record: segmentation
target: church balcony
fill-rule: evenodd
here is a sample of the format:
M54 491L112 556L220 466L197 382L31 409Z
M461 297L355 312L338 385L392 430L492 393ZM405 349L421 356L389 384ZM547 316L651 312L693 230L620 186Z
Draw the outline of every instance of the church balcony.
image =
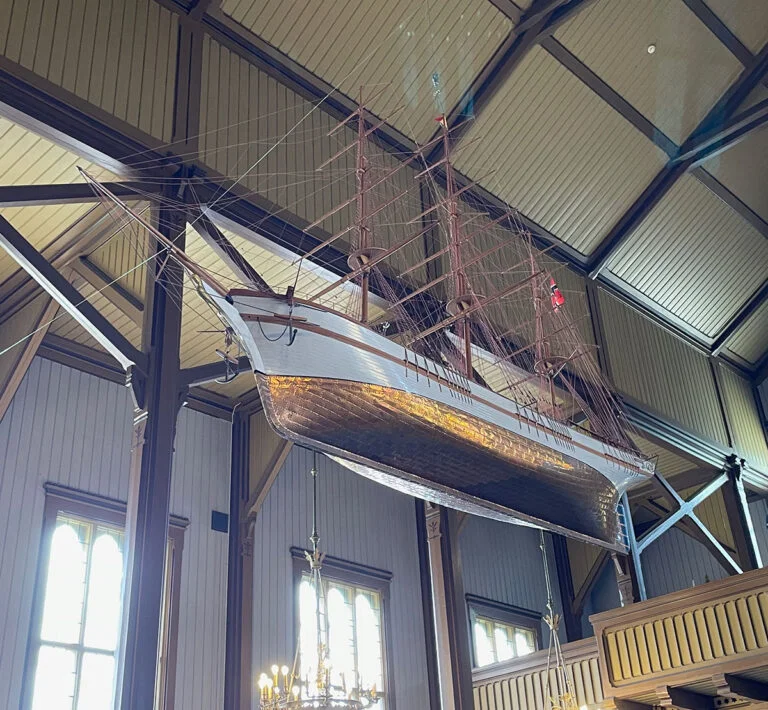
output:
M580 710L645 710L656 707L702 710L748 706L768 708L768 568L731 577L589 617L596 636L578 642L562 645L564 658ZM506 663L475 670L473 678L475 710L550 710L551 704L547 688L555 687L555 675L550 669L550 686L547 685L547 654L545 650Z

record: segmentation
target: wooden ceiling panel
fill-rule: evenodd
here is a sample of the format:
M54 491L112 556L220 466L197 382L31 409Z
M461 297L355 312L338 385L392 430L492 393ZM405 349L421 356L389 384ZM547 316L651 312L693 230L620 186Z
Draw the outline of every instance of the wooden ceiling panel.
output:
M80 220L87 220L88 213L93 209L93 205L85 204L70 204L68 205L54 205L6 208L0 210L0 214L11 223L13 227L40 252L50 246L59 238L67 238L69 231L77 228ZM21 267L6 252L2 251L0 255L0 285Z
M684 175L643 221L609 263L610 271L628 284L644 293L660 306L695 328L706 337L714 338L730 319L759 287L768 272L768 240L693 176Z
M720 153L702 165L705 169L764 220L768 221L768 125L748 134L744 139L728 150Z
M680 143L689 135L743 69L742 65L687 7L682 0L633 0L629 2L598 0L579 13L559 30L556 36L565 46L647 118L673 140ZM647 52L650 45L656 46L653 54Z
M457 151L456 162L457 168L473 179L485 179L491 170L496 172L484 181L485 187L582 253L589 254L664 165L666 155L654 145L544 50L534 48L497 92L463 139L467 149Z
M406 108L391 120L401 132L423 142L435 131L434 116L438 113L433 96L432 75L439 72L447 112L452 108L512 29L511 21L486 0L444 0L440 2L410 2L406 0L372 0L362 3L352 0L317 0L313 2L276 0L224 0L221 10L311 71L349 96L357 97L361 86L367 86L370 94L389 84L382 95L369 103L373 112L384 118L403 103Z
M714 11L731 31L754 53L758 53L763 46L768 40L768 3L763 0L703 0Z
M750 364L756 364L768 350L768 300L761 305L733 336L728 343L727 349Z

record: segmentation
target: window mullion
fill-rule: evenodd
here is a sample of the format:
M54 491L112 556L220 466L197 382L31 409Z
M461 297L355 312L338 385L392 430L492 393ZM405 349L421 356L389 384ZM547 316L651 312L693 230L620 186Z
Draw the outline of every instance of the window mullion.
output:
M83 601L81 613L81 622L78 646L75 650L76 654L76 663L75 678L72 709L76 709L78 704L82 665L85 644L84 643L88 602L88 595L89 589L93 547L95 532L95 525L91 524L87 524L88 530L88 544L86 558L85 580L83 594Z

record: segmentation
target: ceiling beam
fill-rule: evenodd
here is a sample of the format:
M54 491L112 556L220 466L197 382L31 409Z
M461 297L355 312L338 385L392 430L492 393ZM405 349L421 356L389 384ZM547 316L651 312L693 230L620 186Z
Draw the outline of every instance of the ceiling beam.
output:
M127 370L134 366L143 371L146 366L146 356L137 349L47 261L6 219L0 216L0 246L93 337L111 355Z
M139 299L124 288L117 279L105 272L84 255L72 260L71 268L83 279L112 302L116 307L126 315L137 325L141 327L143 323L144 305Z
M0 186L0 208L54 205L95 203L100 202L104 199L95 193L90 185L83 183L65 184L7 185ZM135 182L108 182L103 184L118 196L130 200L141 199L146 200L157 196L161 189L159 184Z
M691 170L691 174L709 189L738 214L748 222L764 236L768 239L768 222L755 212L735 195L702 166L698 166Z
M534 3L522 17L519 24L514 28L448 114L446 118L452 142L458 142L490 102L495 94L521 62L530 49L552 34L566 21L593 0L571 0L565 3L545 1L541 3ZM440 141L430 152L427 157L427 162L434 163L441 159L443 154L443 145ZM438 136L436 132L430 140Z
M735 35L712 9L708 6L704 0L682 0L686 5L697 17L738 60L746 67L754 58L752 53Z
M201 21L205 30L215 39L229 49L264 71L285 86L314 103L322 102L324 112L339 120L344 120L358 108L356 102L248 29L236 22L217 7L211 7L203 16ZM417 149L416 142L392 126L384 122L371 133L370 138L386 151L406 156Z
M214 382L220 382L228 373L223 361L219 361L190 368L182 369L179 376L180 381L183 386L192 387L200 386ZM237 359L237 373L252 372L249 359L244 356L242 356Z
M31 363L38 351L39 347L58 311L60 305L50 297L42 296L40 303L32 302L16 314L14 320L17 327L13 327L14 323L6 324L0 333L0 385L0 421L3 418ZM24 337L21 341L9 342L6 338L15 339L20 336Z
M553 57L572 73L609 105L670 157L676 156L679 149L677 144L628 102L624 97L611 87L586 65L573 54L553 36L546 36L540 42L541 46Z
M717 336L712 345L712 356L717 356L726 346L729 341L733 336L744 324L768 299L768 278L763 283L742 306L737 313L733 315Z
M192 211L189 223L215 253L234 273L240 279L244 285L252 285L258 290L268 293L273 293L272 289L268 283L219 229L202 210L196 208Z
M523 15L523 11L511 0L490 0L491 3L503 14L512 21L514 25L518 25Z
M750 133L768 122L768 99L764 99L735 116L722 124L713 126L708 130L688 140L680 149L677 155L672 159L676 163L691 161L691 168L696 166L726 150L745 138Z
M759 386L768 376L768 350L756 364L753 379L754 385Z
M592 254L589 272L590 278L596 279L619 248L686 171L693 167L716 148L708 142L716 131L726 130L732 125L734 117L742 120L745 112L735 117L736 112L748 95L768 71L768 44L723 95L690 135L680 148L679 154L690 156L683 159L672 158L603 239Z

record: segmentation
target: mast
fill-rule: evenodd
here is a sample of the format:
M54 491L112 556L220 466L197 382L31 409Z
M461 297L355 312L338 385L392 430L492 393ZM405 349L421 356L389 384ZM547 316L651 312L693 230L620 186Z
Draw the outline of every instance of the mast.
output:
M457 315L471 307L473 300L468 291L468 283L462 262L459 214L454 172L450 157L450 137L446 118L443 114L438 120L441 125L446 178L446 203L449 215L449 256L454 288L454 298L448 305L448 310L451 315ZM464 343L464 357L465 375L468 379L472 379L471 324L469 316L460 318L457 329Z
M367 160L365 154L365 125L362 87L361 86L359 99L358 116L356 175L357 185L357 215L358 249L360 253L360 258L369 261L366 257L369 246L369 235L370 231L367 223L365 194L366 184ZM362 274L361 285L362 294L361 301L361 322L365 323L368 319L368 304L370 272L367 268Z

